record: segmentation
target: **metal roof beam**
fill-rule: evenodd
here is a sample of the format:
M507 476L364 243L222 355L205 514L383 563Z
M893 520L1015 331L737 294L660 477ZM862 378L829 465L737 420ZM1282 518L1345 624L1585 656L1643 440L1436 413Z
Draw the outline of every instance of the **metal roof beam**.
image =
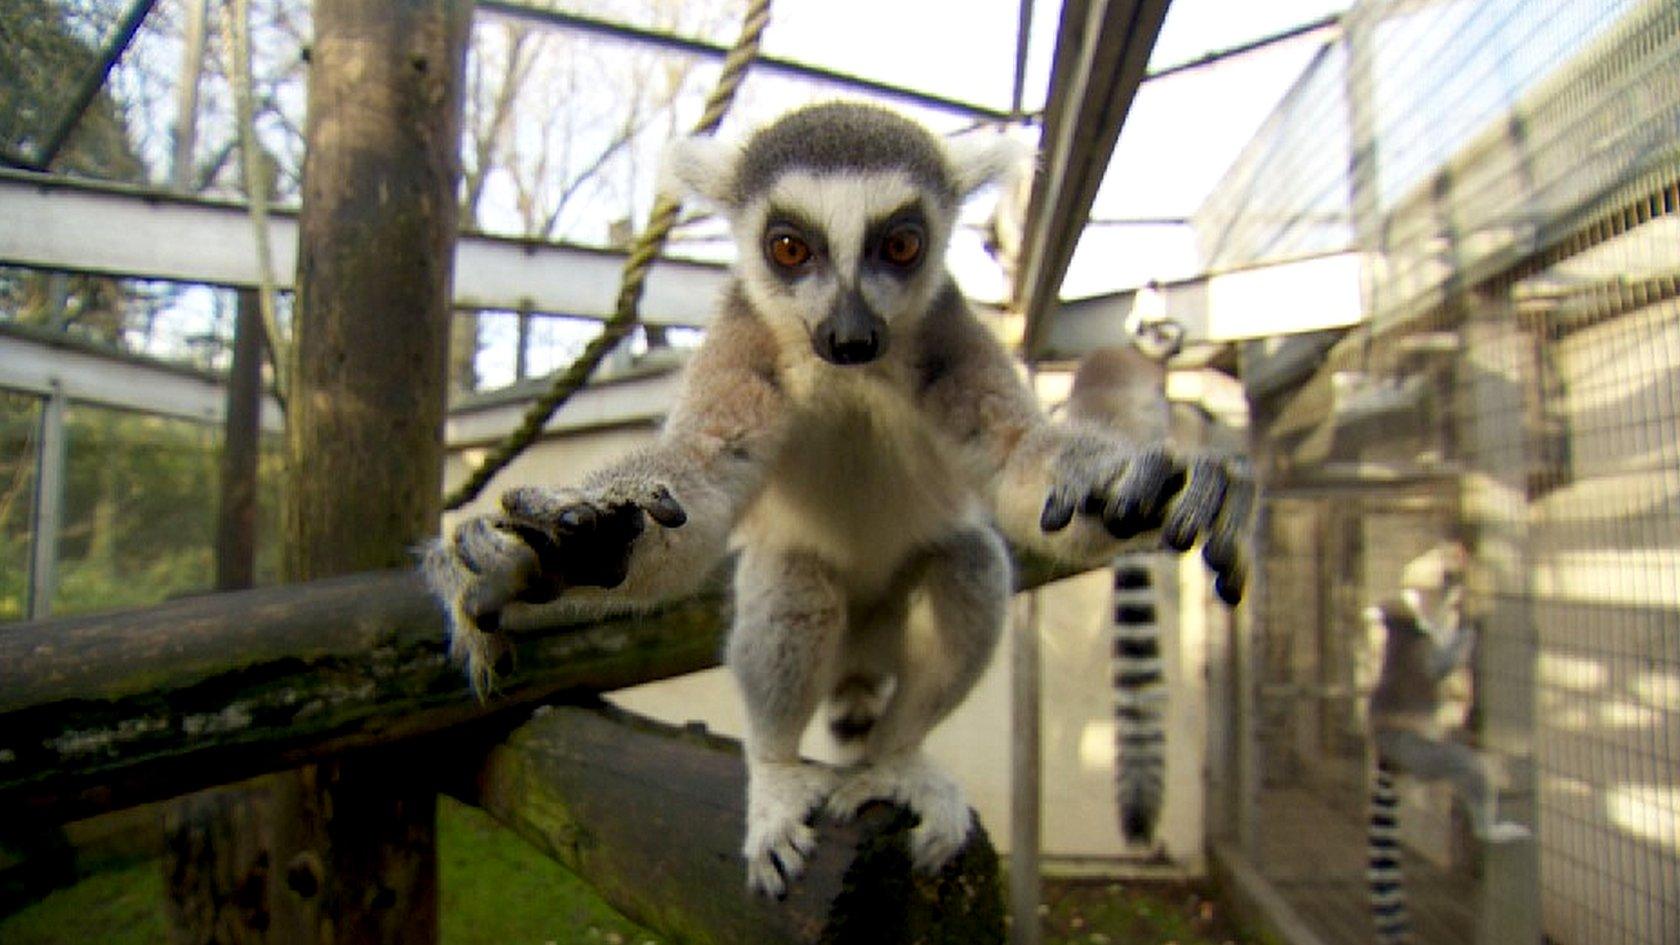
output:
M534 8L521 3L504 0L480 0L476 7L481 11L565 29L648 45L671 51L721 60L729 52L729 47L673 34L556 10ZM829 83L916 105L994 121L1007 121L1012 117L1008 111L868 79L791 60L761 55L754 60L753 68L799 78Z
M253 232L246 208L242 204L0 169L0 264L201 284L250 287L258 282ZM465 234L457 242L454 288L456 307L525 311L603 319L613 312L624 259L621 253L555 243ZM654 264L642 304L643 322L656 325L699 326L707 322L728 276L724 266L667 259ZM271 217L271 238L281 290L291 290L296 268L297 226L294 212L274 212Z
M45 397L60 391L72 402L202 422L220 423L226 413L226 394L222 381L213 375L138 355L112 352L59 335L48 336L14 326L0 325L0 389L27 393ZM266 394L262 412L262 429L275 433L282 429L281 409L273 397Z
M1065 274L1133 99L1145 75L1148 60L1165 16L1168 0L1067 0L1062 11L1044 127L1041 166L1030 201L1022 267L1015 294L1026 316L1025 350L1032 356L1039 350Z

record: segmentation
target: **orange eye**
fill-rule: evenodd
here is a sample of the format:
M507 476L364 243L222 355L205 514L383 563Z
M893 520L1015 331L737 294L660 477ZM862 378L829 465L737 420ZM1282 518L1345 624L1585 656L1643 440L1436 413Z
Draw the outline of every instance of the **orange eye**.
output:
M920 257L923 247L923 236L919 226L903 225L892 230L885 237L881 245L880 254L883 260L895 266L906 267L913 265Z
M772 262L783 268L792 269L800 267L810 259L812 254L809 245L798 237L788 234L779 234L771 237L768 243L768 254Z

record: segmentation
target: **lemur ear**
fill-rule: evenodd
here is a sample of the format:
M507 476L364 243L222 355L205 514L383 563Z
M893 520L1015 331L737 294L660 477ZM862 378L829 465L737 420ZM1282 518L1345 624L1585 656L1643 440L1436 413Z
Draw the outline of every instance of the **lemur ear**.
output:
M948 158L955 173L959 197L965 199L984 186L994 183L1010 183L1022 176L1031 173L1036 156L1035 148L1004 133L986 132L963 135L945 139Z
M736 164L741 154L741 147L736 143L720 140L714 137L697 135L678 139L667 146L663 159L659 188L660 192L673 197L694 198L721 210L730 208L734 201L734 181Z

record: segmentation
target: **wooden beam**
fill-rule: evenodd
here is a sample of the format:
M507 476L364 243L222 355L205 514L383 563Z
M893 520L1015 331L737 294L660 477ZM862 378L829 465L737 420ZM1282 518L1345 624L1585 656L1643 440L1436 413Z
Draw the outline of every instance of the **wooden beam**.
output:
M725 632L720 575L711 592L648 613L592 618L533 608L512 609L503 620L514 652L488 703L473 702L460 671L448 661L440 612L411 571L387 571L180 600L145 609L12 625L0 634L0 808L47 820L68 820L286 768L349 751L436 733L466 722L525 712L562 692L604 692L717 666ZM1016 586L1036 586L1074 572L1042 560L1025 559Z
M557 620L538 626L513 619L515 656L491 702L474 703L458 670L447 659L440 614L413 573L376 572L297 585L192 598L127 613L57 619L8 627L0 643L0 808L63 820L177 794L412 736L438 732L465 721L521 710L567 689L608 690L714 666L721 637L716 598L701 598L652 615L586 623Z
M244 203L184 196L166 191L27 172L0 170L0 264L223 286L255 286L258 281L253 230ZM624 263L623 253L562 243L462 233L458 240L453 271L453 297L456 308L514 310L602 319L612 311ZM643 321L660 325L702 325L708 322L728 277L724 266L667 258L653 264L642 306ZM293 211L276 208L268 221L280 290L292 290L298 242L298 219Z
M608 706L548 708L463 770L475 772L453 789L587 880L620 911L669 939L692 943L928 943L1002 943L1003 907L997 856L979 824L968 847L937 877L918 877L910 869L906 840L913 819L907 812L882 805L869 808L855 824L818 823L819 843L805 873L780 902L748 894L739 850L744 830L745 772L738 744L696 730L667 727Z

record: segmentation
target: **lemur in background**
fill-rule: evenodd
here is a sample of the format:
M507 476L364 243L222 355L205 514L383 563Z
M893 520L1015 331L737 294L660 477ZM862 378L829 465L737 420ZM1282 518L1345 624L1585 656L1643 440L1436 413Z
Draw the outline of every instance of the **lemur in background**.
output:
M958 786L921 753L924 736L964 698L987 664L1003 626L1014 579L1006 540L1048 556L1090 566L1109 559L1125 544L1187 548L1197 540L1229 599L1240 595L1251 488L1244 471L1222 462L1177 456L1160 443L1137 443L1090 424L1047 421L1007 353L974 315L945 268L944 257L964 198L1021 162L1022 150L1003 137L944 141L890 111L856 104L824 104L795 111L738 142L693 137L672 147L666 183L724 214L738 245L733 275L656 443L598 469L576 486L511 488L495 513L466 520L428 552L425 570L448 613L453 647L479 689L489 684L500 612L512 602L553 600L596 609L643 604L693 592L734 547L734 620L725 656L747 707L746 873L751 890L782 896L814 849L813 814L845 819L876 798L905 803L919 819L909 838L915 868L939 870L968 841L972 816ZM800 737L825 703L830 732L856 764L839 771L801 761Z
M1163 675L1157 591L1152 573L1164 555L1156 550L1119 553L1111 565L1112 583L1108 614L1111 624L1115 697L1117 806L1121 833L1127 844L1142 845L1152 843L1164 799L1165 743L1163 712L1168 695ZM1171 418L1166 392L1166 362L1182 348L1183 328L1155 307L1154 284L1140 291L1124 327L1132 344L1099 349L1084 357L1075 375L1066 411L1070 419L1101 425L1138 442L1164 442L1169 439Z
M1366 609L1367 626L1383 628L1385 639L1381 669L1368 705L1375 760L1370 802L1368 878L1377 939L1383 945L1402 945L1411 938L1401 873L1396 776L1403 774L1423 780L1452 782L1466 806L1475 835L1487 842L1502 842L1530 835L1527 826L1496 820L1496 793L1482 758L1470 747L1445 739L1436 717L1441 704L1440 683L1468 658L1474 643L1474 628L1463 621L1462 604L1467 553L1461 545L1446 542L1411 560L1403 569L1400 595Z

